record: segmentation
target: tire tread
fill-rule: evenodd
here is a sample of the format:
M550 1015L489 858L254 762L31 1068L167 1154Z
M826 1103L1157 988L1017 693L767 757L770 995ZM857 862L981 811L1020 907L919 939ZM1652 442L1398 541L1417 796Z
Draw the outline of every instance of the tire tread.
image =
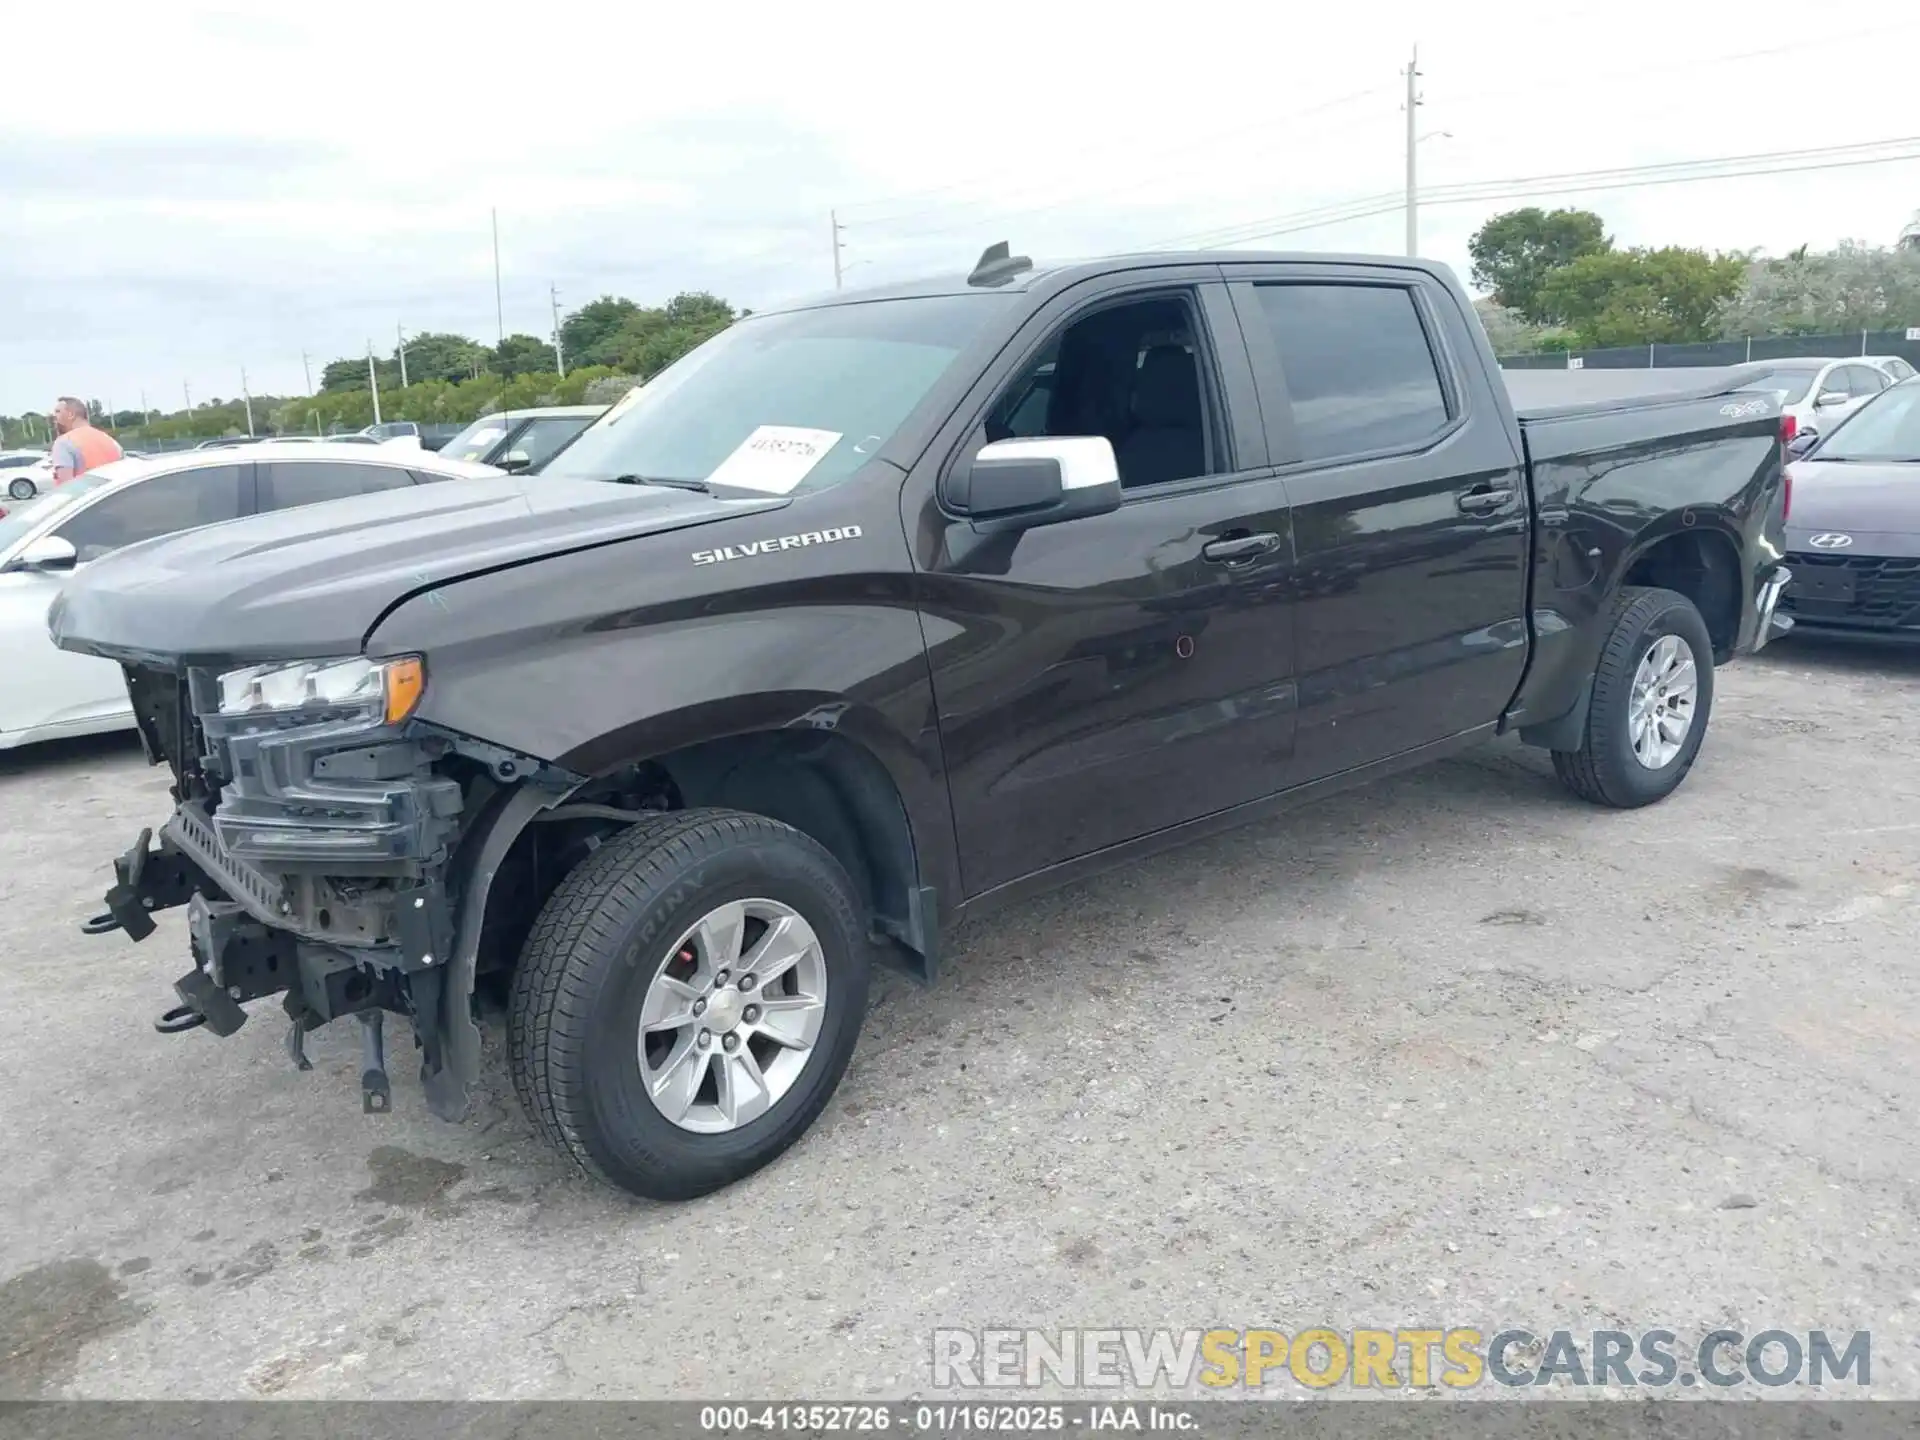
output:
M541 910L524 945L511 985L508 1021L508 1063L516 1095L542 1135L581 1171L614 1186L622 1185L594 1157L584 1135L587 1113L584 1055L595 969L575 962L577 956L610 948L633 914L681 874L713 852L768 839L800 844L840 871L830 855L804 834L763 816L723 809L693 809L650 816L607 840L563 879Z
M1610 738L1604 728L1622 690L1630 693L1638 649L1646 629L1658 616L1679 605L1698 615L1690 599L1675 591L1651 587L1623 587L1616 596L1608 617L1608 637L1597 660L1582 745L1577 751L1552 751L1553 769L1564 786L1580 800L1613 808L1628 808L1648 802L1613 783L1603 762ZM1712 669L1711 652L1695 655L1695 665ZM1709 707L1703 706L1696 722L1704 730L1710 718ZM1692 757L1688 757L1674 784L1691 768ZM1711 694L1703 676L1702 694Z

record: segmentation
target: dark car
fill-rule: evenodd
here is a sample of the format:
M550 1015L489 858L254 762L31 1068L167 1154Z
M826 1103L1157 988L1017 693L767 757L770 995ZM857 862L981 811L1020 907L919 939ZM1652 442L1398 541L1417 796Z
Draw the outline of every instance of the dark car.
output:
M1899 383L1868 403L1790 465L1793 501L1786 537L1792 579L1780 601L1778 627L1799 634L1920 642L1920 376Z
M829 1102L859 1035L873 962L934 981L950 926L1054 884L1510 733L1547 750L1564 785L1597 806L1647 806L1682 783L1707 733L1717 663L1763 644L1781 584L1782 448L1777 405L1724 387L1517 415L1466 294L1445 268L1414 260L1195 252L1038 269L997 247L966 277L829 296L741 319L615 406L538 476L365 497L131 548L72 578L49 621L61 646L121 661L150 756L172 769L172 813L122 855L95 931L150 935L157 910L184 905L193 961L161 1026L235 1032L253 1001L279 995L296 1061L307 1029L350 1015L362 1026L364 1104L388 1104L381 1016L411 1019L430 1109L460 1119L479 1071L476 981L506 996L508 1069L537 1127L582 1168L640 1195L685 1199L745 1176L792 1144Z

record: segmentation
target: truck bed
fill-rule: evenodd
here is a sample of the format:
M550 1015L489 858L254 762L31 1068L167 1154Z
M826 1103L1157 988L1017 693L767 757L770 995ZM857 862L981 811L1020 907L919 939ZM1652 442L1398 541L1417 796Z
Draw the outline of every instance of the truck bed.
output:
M1732 367L1674 367L1664 368L1572 370L1504 369L1500 372L1517 415L1522 419L1555 417L1575 413L1614 410L1640 405L1725 396L1742 383L1751 383L1751 372L1740 374Z

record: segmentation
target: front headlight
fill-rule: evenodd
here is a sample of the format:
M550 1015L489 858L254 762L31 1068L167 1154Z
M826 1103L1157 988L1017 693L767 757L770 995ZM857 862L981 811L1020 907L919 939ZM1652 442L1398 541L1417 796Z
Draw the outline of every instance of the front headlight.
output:
M218 677L219 713L230 716L320 708L362 707L383 716L385 724L398 724L416 709L424 689L424 667L420 657L409 656L377 661L359 657L281 662L251 666L223 673Z

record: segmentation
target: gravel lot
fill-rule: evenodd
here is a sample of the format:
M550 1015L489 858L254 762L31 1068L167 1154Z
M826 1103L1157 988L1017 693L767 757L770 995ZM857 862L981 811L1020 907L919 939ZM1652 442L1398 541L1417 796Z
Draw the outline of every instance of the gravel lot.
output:
M1691 780L1671 802L1636 814L1603 814L1563 797L1540 754L1501 746L1078 886L964 932L938 990L884 980L847 1082L813 1134L770 1170L718 1197L674 1208L632 1203L566 1173L519 1115L491 1033L487 1089L473 1123L451 1128L426 1115L398 1027L393 1115L361 1116L350 1025L314 1037L312 1074L290 1069L272 1005L233 1040L151 1030L187 960L177 911L145 945L77 935L135 830L164 815L163 778L118 739L0 756L0 1191L0 1397L852 1397L925 1391L934 1326L1476 1326L1873 1331L1873 1396L1920 1397L1920 1228L1914 1223L1920 1162L1920 657L1782 644L1722 672L1712 735Z

